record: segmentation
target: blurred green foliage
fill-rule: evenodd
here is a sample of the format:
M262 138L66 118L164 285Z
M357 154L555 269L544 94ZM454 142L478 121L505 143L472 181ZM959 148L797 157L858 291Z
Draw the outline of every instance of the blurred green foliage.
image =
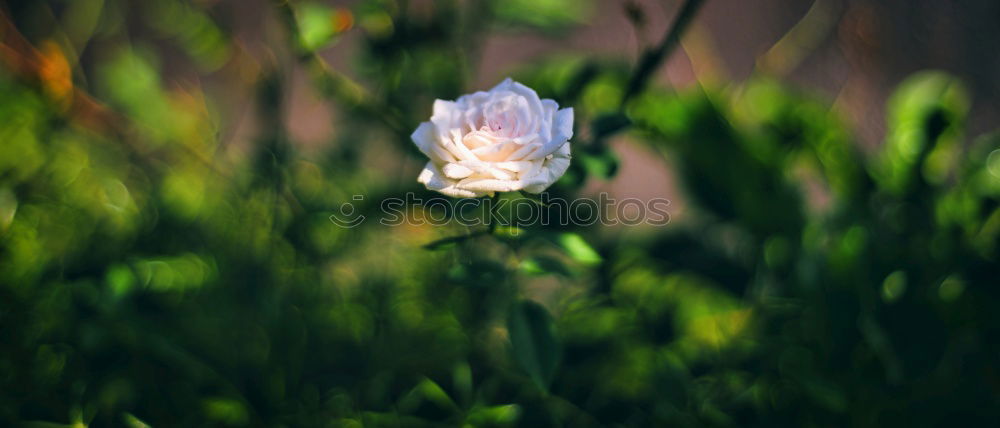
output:
M0 422L17 426L881 426L995 425L1000 419L1000 317L995 309L1000 271L1000 133L967 140L962 132L971 97L956 78L940 72L919 73L901 84L888 104L887 139L876 155L862 155L829 104L763 74L722 88L669 89L653 86L632 98L625 96L633 71L619 60L555 56L514 71L514 76L576 112L573 168L550 192L561 197L579 196L584 182L615 176L618 161L607 139L622 134L672 164L690 206L684 220L623 237L602 232L602 225L504 227L425 250L425 243L466 232L454 227L364 225L348 230L328 220L354 194L365 194L358 212L375 214L382 199L409 191L431 197L414 182L420 158L407 135L428 114L433 98L451 98L471 89L477 46L489 30L532 27L548 34L586 20L588 8L571 1L436 2L427 10L410 11L406 2L367 0L345 9L318 2L272 2L264 15L284 36L263 39L272 59L254 61L234 34L240 8L224 2L54 0L3 5L16 30L41 51L17 43L11 30L2 33L5 51L44 62L20 61L8 54L0 80ZM297 66L310 72L311 88L340 108L337 136L320 150L301 150L285 127L288 77ZM188 64L200 73L249 77L254 90L256 135L241 145L226 145L234 118L222 116L209 87L174 84L165 65ZM355 82L329 67L320 54L351 30L361 39Z

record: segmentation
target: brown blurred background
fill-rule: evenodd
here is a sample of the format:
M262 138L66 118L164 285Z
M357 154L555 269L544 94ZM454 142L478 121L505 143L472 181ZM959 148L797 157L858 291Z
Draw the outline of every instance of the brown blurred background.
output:
M776 76L828 103L855 134L857 143L867 152L880 143L885 133L885 103L893 88L907 76L922 69L940 69L956 75L967 83L973 98L967 135L977 135L996 126L1000 89L1000 2L990 0L958 1L912 0L708 0L684 38L681 46L658 72L657 81L680 89L699 84L715 86L737 85L756 72ZM207 74L179 56L162 64L164 80L177 86L199 86L215 101L222 142L239 148L257 136L254 102L257 71L276 60L295 71L288 79L285 120L293 141L306 151L330 144L343 122L330 102L323 100L299 65L284 48L287 37L270 2L263 0L200 0L210 4L216 18L233 32L237 44L246 55L238 55L223 68ZM491 32L483 44L469 91L491 87L522 65L558 54L577 54L635 62L642 49L659 40L682 2L675 0L602 0L579 3L587 9L579 25L557 34L513 30ZM679 195L670 186L650 188L645 184L671 182L660 161L643 155L642 150L619 140L614 144L622 162L619 175L610 183L591 183L588 190L607 190L620 196L667 197L676 200L675 210L682 211ZM363 83L366 77L357 75L358 54L363 50L362 28L355 27L344 33L336 45L319 52L335 69ZM414 0L400 3L414 15L431 14L432 0ZM347 9L358 4L354 0L334 0L323 3ZM401 174L415 176L420 165L409 165ZM643 18L632 23L627 10L639 11ZM136 20L132 32L152 31ZM83 65L87 56L102 49L92 47L82 53ZM30 8L30 2L12 6ZM173 48L164 43L165 53Z
M696 74L714 84L736 83L761 70L784 75L792 82L827 99L853 125L860 143L869 146L879 143L884 133L884 103L892 88L908 75L922 69L939 69L955 74L967 82L974 97L969 132L975 135L995 125L996 101L1000 93L1000 2L987 0L961 1L907 0L755 0L708 0L682 47L659 73L659 81L683 88L696 83ZM628 58L632 62L643 47L661 37L681 2L672 0L599 0L588 22L566 35L547 37L532 33L506 33L492 36L484 45L474 90L492 86L517 66L548 55L567 52ZM332 129L324 110L302 87L293 99L291 127L302 142L321 142ZM335 47L322 54L336 66L352 62L359 38L357 33L348 35ZM625 11L629 4L644 11L645 20L640 31L633 30ZM790 41L769 65L760 61L787 35L797 35L800 40ZM250 44L261 28L251 24L241 32ZM409 8L427 8L430 1L412 1ZM333 1L335 5L351 6L352 1Z

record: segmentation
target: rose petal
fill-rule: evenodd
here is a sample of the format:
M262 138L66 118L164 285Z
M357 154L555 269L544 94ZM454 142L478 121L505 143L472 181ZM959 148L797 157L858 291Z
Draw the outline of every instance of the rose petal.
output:
M460 163L462 166L470 169L481 178L492 178L504 180L513 180L517 179L516 174L504 170L497 167L491 162L473 161L464 161Z
M569 144L567 143L555 153L551 159L547 159L536 175L524 179L526 182L524 190L533 193L540 193L550 186L556 181L565 173L569 166L571 157Z
M510 140L499 143L483 146L470 151L480 160L493 162L504 161L511 158L512 154L517 152L522 146L511 140Z
M521 172L526 170L531 167L531 162L527 161L506 161L502 162L497 162L493 164L498 168L504 169L513 172Z
M460 120L462 120L464 109L455 102L438 99L435 99L433 107L433 113L430 120L438 129L439 133L443 136L451 129L456 128L461 126Z
M415 131L411 134L411 138L421 152L433 160L440 162L451 162L457 160L454 156L438 144L438 134L435 128L435 125L430 122L422 122Z
M478 159L469 149L465 144L463 135L459 129L453 129L450 134L450 138L448 147L448 151L454 154L457 159L462 160L476 160Z
M507 157L507 161L519 161L524 160L526 156L538 150L543 146L539 143L531 143L524 145L516 151L512 153Z
M468 191L484 194L496 192L504 192L520 190L521 186L519 181L515 181L481 178L467 178L458 182L457 186Z
M490 92L500 90L512 92L524 98L528 103L535 117L540 117L543 113L543 108L542 101L535 91L529 87L513 80L509 77L494 87Z
M554 100L548 99L542 99L543 112L542 113L543 117L541 126L538 133L547 141L552 140L552 126L555 115L558 110L558 105Z
M418 182L422 183L430 190L437 191L448 196L457 197L475 197L482 196L486 193L479 193L463 188L456 186L457 182L449 179L445 177L433 162L428 162L418 177Z
M571 138L573 134L572 130L573 126L573 108L567 108L558 111L554 117L553 130L553 136L543 147L529 155L525 156L525 160L539 159L555 152Z
M449 163L444 165L441 169L445 176L452 179L462 179L471 176L474 172L473 170L467 167L457 163Z

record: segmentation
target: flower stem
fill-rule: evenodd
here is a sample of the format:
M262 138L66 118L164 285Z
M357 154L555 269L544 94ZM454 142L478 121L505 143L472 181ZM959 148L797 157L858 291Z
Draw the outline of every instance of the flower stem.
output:
M496 214L498 207L498 202L500 198L500 194L495 191L489 199L489 211L487 217L486 223L488 227L488 234L492 235L497 227L497 223L494 218Z

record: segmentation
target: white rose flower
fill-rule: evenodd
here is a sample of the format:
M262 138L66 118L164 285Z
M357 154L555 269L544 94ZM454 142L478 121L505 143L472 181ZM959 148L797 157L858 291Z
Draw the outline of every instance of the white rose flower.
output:
M420 151L430 158L417 180L428 188L453 197L478 197L499 192L524 190L533 193L541 193L566 172L570 162L570 139L573 134L573 108L560 109L557 103L550 99L540 99L535 91L508 78L491 90L462 96L455 101L435 100L431 121L421 123L411 136Z

